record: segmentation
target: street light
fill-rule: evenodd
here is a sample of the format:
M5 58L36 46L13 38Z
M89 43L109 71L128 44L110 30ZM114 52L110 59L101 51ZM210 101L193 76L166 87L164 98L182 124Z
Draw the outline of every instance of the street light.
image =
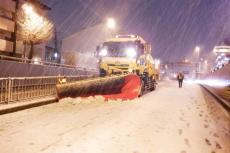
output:
M26 3L22 5L22 7L25 12L25 13L29 14L33 13L33 8L30 4Z
M114 19L112 18L108 18L106 25L108 27L106 28L113 29L111 30L115 29L116 25L116 23Z
M198 78L198 74L200 70L200 60L199 62L200 56L200 48L201 47L197 46L195 48L195 53L197 53L197 57L196 66L196 78Z
M23 25L22 27L27 30L28 33L36 33L45 22L45 21L44 17L40 15L34 10L33 6L27 3L24 3L22 6L22 8L25 14L23 17L25 21L22 21Z
M57 59L58 55L58 53L56 51L54 54L55 59Z
M195 52L198 53L200 52L200 47L198 46L195 47Z
M160 59L155 59L155 68L158 70L160 67L160 63L161 63Z
M29 59L32 59L33 55L34 48L34 44L43 42L48 40L51 39L53 32L53 24L46 18L36 11L36 6L29 3L24 3L19 11L17 18L17 23L20 27L20 31L19 31L21 39L25 42L30 44L31 46L30 48Z

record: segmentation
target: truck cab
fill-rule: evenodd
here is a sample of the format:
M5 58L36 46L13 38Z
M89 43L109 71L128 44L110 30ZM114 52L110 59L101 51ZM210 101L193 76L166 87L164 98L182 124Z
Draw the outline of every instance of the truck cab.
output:
M144 39L139 36L133 35L118 35L114 38L108 39L99 46L97 48L96 55L98 58L99 63L100 75L103 76L114 74L131 73L142 74L145 72L150 72L153 76L154 70L154 61L151 55L151 46L144 41Z
M143 87L147 88L151 90L155 89L156 80L158 79L159 70L156 65L156 63L151 54L151 46L147 43L146 43L144 39L139 36L135 35L118 35L114 38L112 38L107 40L98 46L97 47L96 52L96 56L98 59L100 74L100 76L107 76L117 74L121 74L132 73L137 75L141 78L143 86Z

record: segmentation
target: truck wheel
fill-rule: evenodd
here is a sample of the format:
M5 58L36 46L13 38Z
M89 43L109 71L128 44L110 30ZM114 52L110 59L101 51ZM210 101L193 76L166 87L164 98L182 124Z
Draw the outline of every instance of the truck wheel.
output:
M150 91L154 91L156 89L156 85L154 84L152 88L150 88Z
M104 69L100 69L100 77L105 77L106 75L106 71Z
M151 86L150 84L151 88L148 90L153 91L156 89L156 85L155 80L151 80Z
M143 80L141 82L141 89L139 94L138 97L141 97L143 95L145 88L145 84Z

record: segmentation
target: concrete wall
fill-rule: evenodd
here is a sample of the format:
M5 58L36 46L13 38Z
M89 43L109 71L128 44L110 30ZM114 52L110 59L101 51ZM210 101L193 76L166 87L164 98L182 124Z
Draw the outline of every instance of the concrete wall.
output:
M43 65L39 65L24 63L20 63L12 61L10 61L0 60L0 77L20 77L43 76L58 76L59 74L62 75L81 75L90 74L94 74L96 75L97 73L90 72L85 69L86 70L79 70L71 68L58 67L52 66Z

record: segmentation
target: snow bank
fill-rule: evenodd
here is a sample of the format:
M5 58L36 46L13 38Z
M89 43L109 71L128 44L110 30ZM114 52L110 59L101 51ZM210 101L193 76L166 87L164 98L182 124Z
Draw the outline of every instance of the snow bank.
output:
M121 103L127 102L125 103L130 102L139 102L140 100L140 98L137 98L133 100L124 100L120 99L112 100L113 99L106 101L105 102L105 98L102 96L88 96L90 97L85 97L69 98L71 97L61 99L59 102L63 102L77 104L84 103L82 104L95 103L104 103L102 102L111 103L119 103L123 102Z

